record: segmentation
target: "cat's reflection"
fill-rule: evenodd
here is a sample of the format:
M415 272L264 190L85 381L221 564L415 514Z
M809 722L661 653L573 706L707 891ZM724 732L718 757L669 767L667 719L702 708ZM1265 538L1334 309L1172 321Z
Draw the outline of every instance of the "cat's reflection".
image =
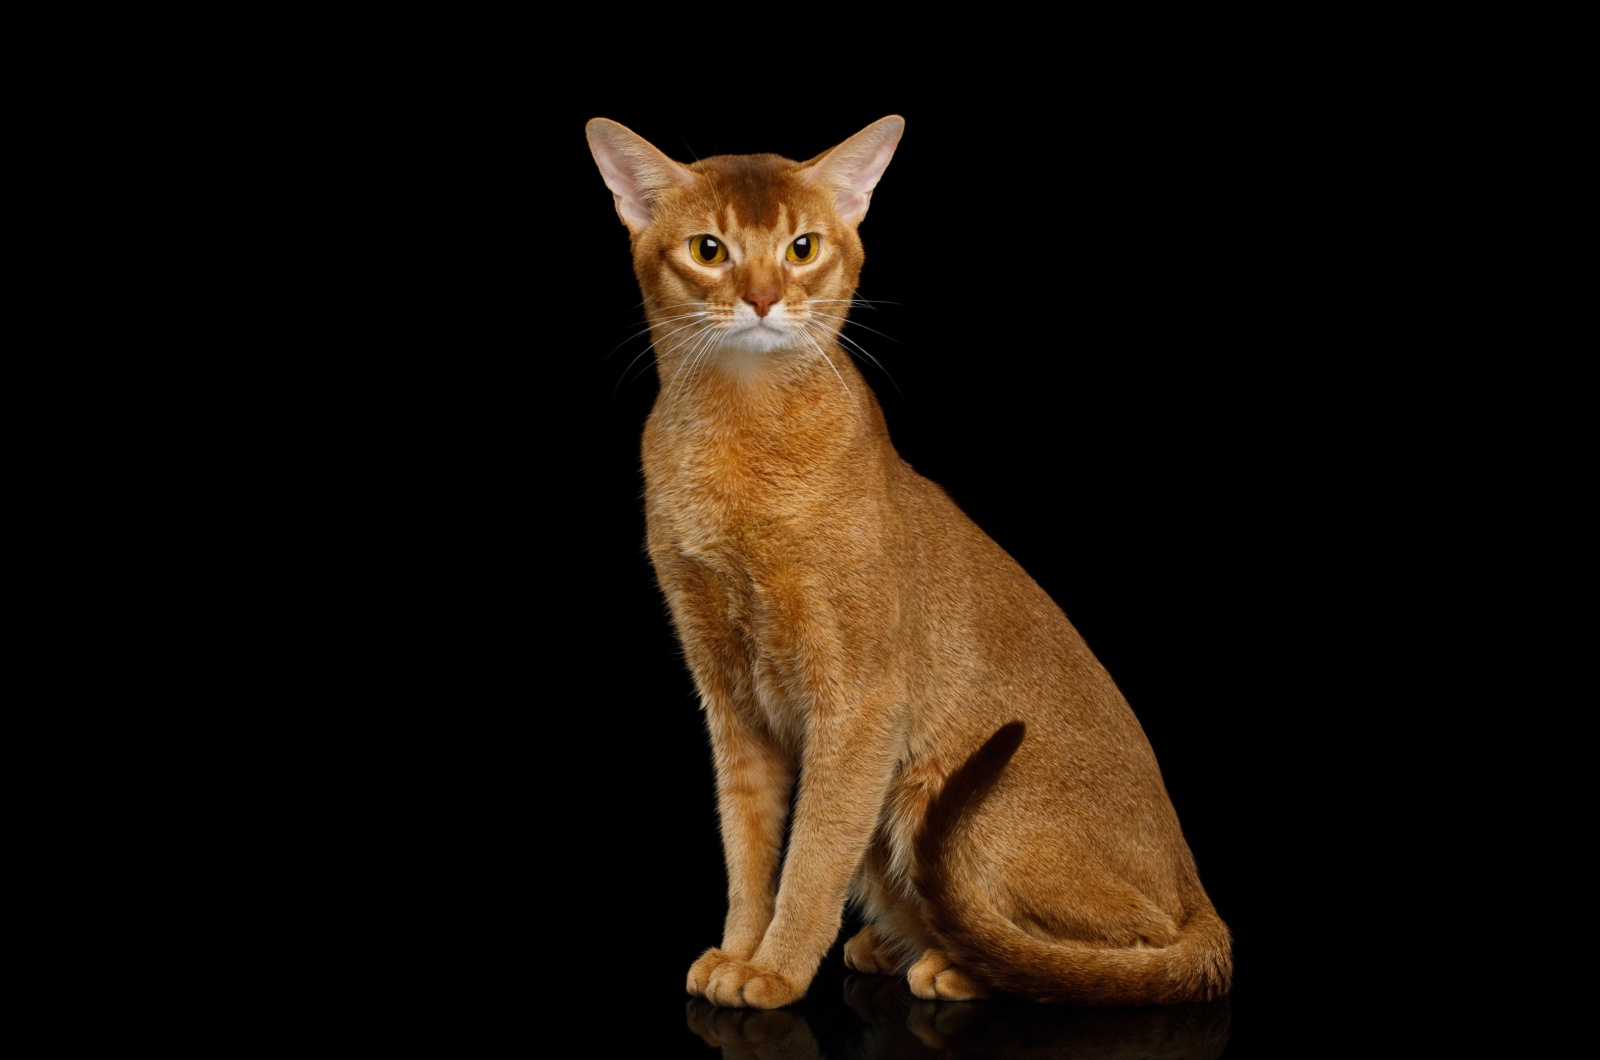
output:
M941 1003L916 1000L899 976L850 976L844 983L844 1001L866 1025L841 1051L824 1053L801 1007L768 1011L717 1008L701 999L692 999L687 1009L688 1028L712 1045L721 1047L723 1060L924 1060L941 1057L980 1057L998 1060L1051 1060L1070 1057L1103 1060L1214 1060L1221 1056L1229 1038L1230 1014L1227 1002L1121 1009L1042 1005L1018 1001Z
M693 998L687 1004L687 1019L689 1028L712 1046L721 1046L723 1060L827 1060L804 1016L793 1008L769 1010L736 1009L717 1007L701 998Z

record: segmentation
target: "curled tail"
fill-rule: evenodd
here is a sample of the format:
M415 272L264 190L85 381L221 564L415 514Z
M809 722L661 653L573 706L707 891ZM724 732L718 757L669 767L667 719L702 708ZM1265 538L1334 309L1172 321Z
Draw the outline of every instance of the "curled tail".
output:
M991 789L1023 740L1026 728L1020 721L1003 726L951 776L931 804L915 842L914 884L924 903L924 913L935 940L959 967L998 990L1042 1002L1124 1006L1168 1004L1212 1000L1230 992L1232 971L1230 934L1196 879L1182 896L1188 917L1176 942L1162 948L1095 948L1084 944L1047 942L1027 933L993 907L992 900L969 873L956 871L949 857L950 838Z

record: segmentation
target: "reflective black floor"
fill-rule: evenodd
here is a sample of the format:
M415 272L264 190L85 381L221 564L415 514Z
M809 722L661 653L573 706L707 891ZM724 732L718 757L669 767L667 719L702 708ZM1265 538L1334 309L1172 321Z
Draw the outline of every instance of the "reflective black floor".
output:
M1143 1009L1090 1009L1035 1005L1022 1002L937 1003L914 1000L901 979L879 976L848 976L838 996L816 997L809 1004L775 1012L748 1012L716 1008L696 999L686 1007L686 1028L707 1046L699 1055L756 1060L906 1060L937 1057L993 1057L1018 1058L1088 1057L1211 1060L1224 1056L1230 1032L1230 1008L1227 1002ZM696 1055L690 1047L682 1055Z
M1043 1060L1047 1058L1105 1058L1109 1060L1210 1060L1293 1055L1312 1045L1324 1044L1339 1030L1323 1018L1324 1007L1289 1000L1300 988L1287 976L1272 984L1265 968L1247 967L1240 976L1232 997L1215 1003L1132 1009L1102 1009L1035 1004L1018 1000L953 1003L922 1002L912 997L902 977L856 975L843 966L840 945L834 945L805 998L791 1007L773 1011L723 1009L680 993L683 971L656 955L635 967L640 976L673 981L625 1003L595 1005L576 997L539 996L537 1009L562 1013L556 1023L544 1022L549 1033L559 1026L582 1025L600 1032L590 1042L608 1056L725 1060L906 1060L930 1058L996 1058L1000 1060Z

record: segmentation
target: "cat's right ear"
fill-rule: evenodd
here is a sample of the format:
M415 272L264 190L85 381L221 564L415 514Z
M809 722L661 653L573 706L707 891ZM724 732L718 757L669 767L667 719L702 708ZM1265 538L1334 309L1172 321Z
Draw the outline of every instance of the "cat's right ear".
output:
M619 123L603 118L595 118L586 123L586 134L591 151L607 186L612 191L617 214L632 234L639 232L651 222L653 205L662 193L671 188L691 185L694 181L694 173L667 157L647 141Z

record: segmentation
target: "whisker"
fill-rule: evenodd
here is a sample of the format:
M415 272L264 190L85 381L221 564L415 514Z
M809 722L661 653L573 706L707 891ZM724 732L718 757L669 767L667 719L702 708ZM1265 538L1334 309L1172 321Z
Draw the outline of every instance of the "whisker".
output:
M674 400L687 385L689 378L698 371L709 350L715 346L718 338L718 330L709 324L702 332L692 336L689 341L693 343L689 353L681 362L668 395L668 400Z
M655 362L653 358L651 362L630 377L619 382L613 396L618 392L625 383L630 384L644 375ZM630 367L646 354L652 353L654 349L653 345L644 350L631 361L627 367ZM627 368L623 369L626 373Z
M702 311L663 316L663 322L687 321L688 322L662 336L662 342L683 331L703 324L703 319L710 314ZM637 379L643 372L635 373L632 377L627 376L627 371L642 357L656 349L656 343L653 339L642 351L628 362L613 392L613 396L620 392L622 386ZM608 358L626 343L640 336L651 333L653 325L647 322L644 328L630 335L610 351L603 360ZM678 305L704 305L704 303L681 303Z
M807 305L817 306L842 307L848 308L857 307L876 311L881 306L901 306L903 303L881 300L856 299L807 299Z
M843 325L847 324L873 333L901 345L905 344L893 336L853 320L846 315L823 312L813 309L811 316L818 318L840 321L840 327L835 333L836 341L850 352L869 361L883 372L885 377L894 385L897 392L904 396L904 392L885 365L865 348L860 342L851 336L844 334ZM844 300L812 299L807 301L808 307L832 303L841 303L852 304L859 300Z
M696 307L704 310L712 307L712 303L704 301L688 301L690 302L673 303L657 307L658 311L662 311L689 306Z
M901 345L905 344L898 338L842 315L837 315L818 312L813 315L850 323L856 327L873 333Z
M827 353L811 334L810 325L802 320L802 326L798 334L805 338L822 357L836 376L847 395L857 416L861 415L860 410L852 392Z
M687 323L662 336L662 342L666 342L674 336L692 328L707 326L701 319L692 319ZM653 340L646 348L631 361L627 367L630 367L646 354L655 350L657 345ZM631 382L643 374L642 370L626 381ZM688 314L688 316L700 317L706 314ZM619 391L622 384L620 381L616 390Z
M860 356L864 357L878 367L895 387L896 391L904 398L904 392L885 365L856 340L840 333L838 337L840 343L848 348L859 352Z
M630 341L650 332L654 325L646 320L644 327L627 336L609 351L601 360L607 359L619 349ZM707 314L701 313L699 314L683 314L663 319L674 320L705 316Z

